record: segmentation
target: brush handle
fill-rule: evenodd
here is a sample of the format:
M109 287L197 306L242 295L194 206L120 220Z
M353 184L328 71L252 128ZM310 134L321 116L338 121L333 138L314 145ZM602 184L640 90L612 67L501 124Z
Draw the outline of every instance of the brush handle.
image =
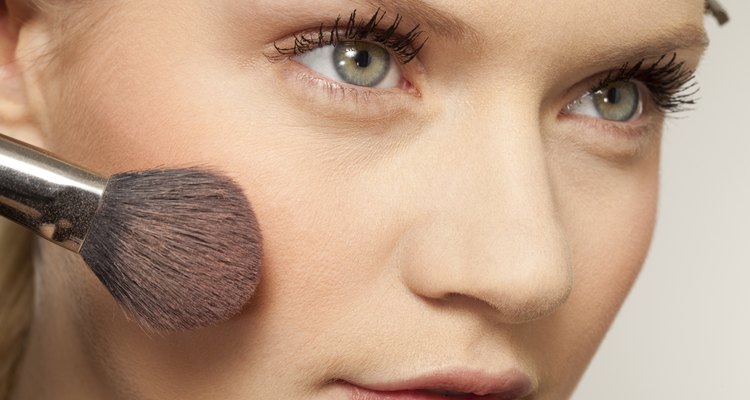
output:
M0 134L0 214L32 230L41 236L74 252L79 252L84 241L94 214L98 208L108 180L84 169L63 161L46 151Z

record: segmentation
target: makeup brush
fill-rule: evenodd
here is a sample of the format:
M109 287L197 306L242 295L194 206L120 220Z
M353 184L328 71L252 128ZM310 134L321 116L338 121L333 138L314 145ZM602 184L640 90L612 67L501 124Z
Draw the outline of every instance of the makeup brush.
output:
M214 324L230 318L238 313L253 294L258 282L261 256L261 236L256 218L240 187L231 179L210 168L163 168L121 173L105 178L59 159L50 153L0 134L0 214L32 230L46 239L79 254L97 277L124 309L148 330L170 331L185 330Z

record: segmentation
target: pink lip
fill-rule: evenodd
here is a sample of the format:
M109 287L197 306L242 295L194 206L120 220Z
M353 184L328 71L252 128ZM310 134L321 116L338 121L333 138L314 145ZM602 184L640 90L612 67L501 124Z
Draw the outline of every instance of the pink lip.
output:
M530 394L533 390L531 379L526 375L516 371L512 371L498 375L493 375L475 371L450 371L401 381L375 384L347 384L351 400L436 400L450 398L430 391L438 390L465 393L466 395L452 398L460 399L505 400L512 400L519 399Z

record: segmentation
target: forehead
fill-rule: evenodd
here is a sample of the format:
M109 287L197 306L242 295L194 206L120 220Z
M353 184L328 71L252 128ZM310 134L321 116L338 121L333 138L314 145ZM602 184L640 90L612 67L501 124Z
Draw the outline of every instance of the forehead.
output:
M397 7L401 4L410 4L414 7L423 6L448 12L463 20L472 21L477 30L518 30L525 26L537 29L552 28L558 29L562 27L569 29L579 27L613 28L630 26L651 25L668 25L692 22L700 24L705 7L704 0L631 0L627 1L613 0L534 0L516 1L504 0L496 1L466 0L459 2L448 0L359 0L355 3L391 5Z
M402 10L405 15L416 14L428 25L433 25L436 31L459 36L469 35L517 46L523 43L533 46L556 46L567 41L576 40L580 43L619 42L637 41L643 38L667 32L702 31L705 3L701 0L631 0L627 1L611 0L550 0L500 1L466 0L459 2L451 0L358 0L358 4ZM457 30L450 27L463 28Z
M402 15L407 24L414 25L418 24L431 35L458 42L472 42L479 47L490 42L494 50L514 49L528 51L560 52L561 48L570 47L572 51L582 47L605 46L615 44L622 47L665 36L678 41L683 36L685 42L702 40L705 4L703 0L552 0L495 1L477 0L322 0L314 2L295 0L258 0L251 7L261 16L273 10L286 10L284 22L291 23L293 19L311 14L336 15L347 9L370 10L381 8L389 13ZM247 7L249 3L239 0L243 7Z

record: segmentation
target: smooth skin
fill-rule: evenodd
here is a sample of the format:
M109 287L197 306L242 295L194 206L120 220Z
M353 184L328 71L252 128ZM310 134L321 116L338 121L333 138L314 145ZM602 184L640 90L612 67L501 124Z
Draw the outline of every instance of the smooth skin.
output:
M10 20L21 20L4 28L3 127L6 131L104 174L151 167L212 164L238 180L252 203L264 236L263 272L258 292L240 316L217 326L185 333L149 334L127 317L79 258L43 241L36 245L36 305L30 339L13 399L346 399L348 394L341 381L359 384L394 381L454 369L496 374L513 369L531 377L534 400L568 399L625 298L647 254L655 219L662 114L647 103L640 120L621 123L564 113L566 105L586 94L595 78L626 63L673 53L694 70L703 51L703 1L679 0L452 1L448 0L402 1L99 0L68 11L63 25L52 15L24 10L22 2L10 2ZM368 18L380 5L390 18L400 13L407 29L420 22L429 41L413 62L399 67L407 84L392 89L341 88L293 59L268 61L275 42L286 43L296 33L326 25L354 10Z

